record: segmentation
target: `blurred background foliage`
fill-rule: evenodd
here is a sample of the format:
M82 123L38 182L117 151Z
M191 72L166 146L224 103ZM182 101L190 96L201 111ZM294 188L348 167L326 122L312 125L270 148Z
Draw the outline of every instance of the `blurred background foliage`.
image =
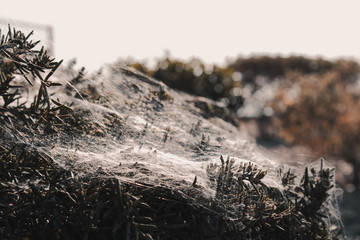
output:
M227 67L223 68L215 65L213 66L206 66L200 59L194 58L188 61L184 61L173 59L167 55L162 58L157 60L153 69L147 67L145 63L132 61L127 62L128 65L163 82L173 88L192 94L205 97L225 103L229 108L235 111L243 105L243 98L237 89L242 88L241 78L241 74L231 67Z
M305 146L318 156L330 157L344 160L352 166L353 171L344 184L351 185L353 189L359 188L360 158L360 65L356 60L348 59L329 60L321 58L313 58L301 56L263 56L239 57L228 61L225 66L207 65L199 59L181 60L173 58L166 54L165 56L156 60L154 66L150 67L144 62L133 60L125 60L126 64L165 83L171 87L192 94L210 98L224 103L235 112L243 125L251 123L257 125L257 132L254 136L258 143L266 143L267 147L281 144L287 146ZM250 115L245 108L260 108L259 112L254 110ZM270 95L268 93L268 86L272 86ZM267 93L270 97L264 97Z

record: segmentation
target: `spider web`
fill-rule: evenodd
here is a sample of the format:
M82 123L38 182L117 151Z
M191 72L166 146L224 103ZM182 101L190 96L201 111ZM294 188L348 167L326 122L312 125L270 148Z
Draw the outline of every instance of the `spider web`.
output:
M196 103L221 109L218 103L199 97L192 96L169 88L163 84L119 63L105 66L98 71L90 74L83 73L79 75L79 69L75 68L74 62L69 62L67 66L62 66L52 80L61 83L59 87L53 88L51 94L53 98L71 106L77 114L87 120L83 124L88 128L86 133L72 132L61 132L50 135L35 136L30 133L15 131L2 133L3 137L10 138L51 157L56 162L74 173L74 179L91 175L115 177L123 181L132 181L181 189L191 185L196 177L197 183L203 190L204 196L215 197L215 186L209 179L207 169L210 164L219 164L219 156L229 156L234 159L236 165L246 162L251 162L268 171L263 181L267 185L282 190L281 178L278 173L279 168L288 169L287 165L262 155L256 148L255 144L245 138L238 128L220 118L204 118L204 109L196 107ZM338 229L341 224L341 217L337 201L342 192L336 188L332 188L328 205L328 223ZM25 101L31 102L38 86L28 87ZM297 175L302 176L305 166L300 165L292 170ZM307 166L318 168L319 162Z

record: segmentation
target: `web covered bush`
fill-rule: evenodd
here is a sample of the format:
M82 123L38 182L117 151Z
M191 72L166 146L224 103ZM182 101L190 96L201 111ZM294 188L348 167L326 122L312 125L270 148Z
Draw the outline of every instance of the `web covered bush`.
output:
M231 158L218 160L220 147L201 134L210 126L202 127L200 121L188 133L182 132L187 141L200 138L200 143L183 143L181 138L175 139L174 126L166 126L166 138L155 131L151 125L166 117L166 124L170 123L171 110L176 107L179 95L165 88L157 82L141 75L119 75L108 81L99 78L87 79L82 70L72 78L57 96L64 96L69 99L54 99L48 90L55 85L49 79L61 63L50 58L44 50L34 50L35 45L23 33L12 30L2 37L1 53L2 79L1 86L0 135L0 239L227 239L338 239L341 229L341 222L331 210L335 208L328 202L334 198L333 172L324 166L320 169L306 170L302 181L289 173L271 178L284 184L272 185L263 180L269 175L266 170L248 161L237 162ZM217 160L204 166L191 184L178 176L179 172L171 172L176 165L161 166L165 158L155 164L152 158L165 147L178 150L181 155L190 154L194 160L190 167L195 169L195 163L215 156ZM37 83L38 87L31 102L25 99L23 89ZM146 116L155 120L141 129L136 123L140 116ZM194 107L188 116L199 118L198 111ZM151 153L140 152L146 148L146 144L151 144ZM184 100L176 110L190 106ZM63 104L61 100L74 101L75 105ZM120 105L118 99L131 92L135 95L126 95ZM135 118L127 119L130 113L136 114ZM174 157L174 154L163 154L164 157ZM107 167L107 160L116 166ZM140 78L152 84L145 85ZM219 137L217 142L222 143L223 138ZM131 151L138 149L137 154ZM141 163L144 158L147 164Z

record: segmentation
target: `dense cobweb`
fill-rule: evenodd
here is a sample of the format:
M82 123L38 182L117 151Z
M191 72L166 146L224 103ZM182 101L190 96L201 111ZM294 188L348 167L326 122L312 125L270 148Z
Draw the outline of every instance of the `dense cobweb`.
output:
M65 68L58 78L63 84L64 89L58 90L53 97L65 100L77 111L87 115L94 127L93 134L78 136L68 139L67 135L59 137L56 144L51 147L51 153L56 159L64 164L71 165L76 169L80 168L86 173L101 170L120 177L151 183L165 184L171 187L173 183L177 185L181 183L186 184L191 183L196 175L199 184L203 185L210 193L214 190L207 189L208 181L206 168L209 163L219 163L220 155L229 155L239 162L246 161L252 161L266 168L276 169L277 164L255 152L253 144L241 138L237 128L219 118L207 119L202 116L202 110L194 106L195 101L213 102L208 100L192 96L172 90L156 80L148 78L125 68L112 66L102 70L102 74L94 74L91 79L72 84L71 80L77 75L66 76L70 70ZM168 100L161 100L160 91L166 92ZM114 120L118 120L118 125L111 125ZM268 182L277 183L269 177ZM91 100L86 97L92 95Z
M81 121L80 131L60 131L56 134L44 135L36 135L29 133L13 132L7 136L51 157L54 161L72 172L75 179L90 176L104 176L115 177L123 181L137 182L176 189L180 189L191 185L196 177L197 185L201 187L203 194L209 198L214 198L216 190L207 170L210 164L220 164L220 156L228 156L235 161L235 165L251 162L268 172L262 181L268 186L283 190L283 186L279 170L286 171L289 167L285 164L269 158L257 151L254 143L245 138L242 132L235 126L220 117L227 112L218 112L217 116L207 117L206 112L222 108L219 103L200 97L192 96L169 88L162 83L125 66L117 64L106 66L90 75L75 69L73 63L68 63L68 66L63 66L54 77L53 81L63 84L51 90L51 98L59 100L72 108ZM326 209L328 225L341 228L340 214L337 202L342 190L332 188ZM31 101L36 93L37 85L32 88L27 88L25 96ZM305 166L292 168L295 175L302 176ZM308 167L320 168L319 161ZM331 167L322 161L321 167Z

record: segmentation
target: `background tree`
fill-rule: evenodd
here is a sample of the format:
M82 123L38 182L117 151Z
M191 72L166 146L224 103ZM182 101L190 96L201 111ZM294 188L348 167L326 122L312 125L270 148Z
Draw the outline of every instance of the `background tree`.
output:
M353 184L359 188L360 154L360 107L359 96L351 92L354 83L347 78L343 71L337 71L333 70L324 74L315 74L307 75L293 74L288 77L288 86L282 88L279 92L275 100L272 105L276 113L276 122L279 129L279 134L287 141L293 144L309 146L316 153L324 156L331 155L343 158L347 161L352 164L354 173ZM290 95L289 86L297 84L298 96Z
M242 87L242 82L234 80L233 75L235 71L233 68L229 67L222 68L217 66L206 66L201 60L194 58L188 61L184 61L173 59L168 56L162 58L157 60L156 65L154 69L148 69L144 63L137 62L133 63L129 62L127 64L132 67L163 82L172 88L177 89L192 94L209 98L218 101L224 100L227 102L227 106L235 111L243 105L243 97L235 92L233 89Z

